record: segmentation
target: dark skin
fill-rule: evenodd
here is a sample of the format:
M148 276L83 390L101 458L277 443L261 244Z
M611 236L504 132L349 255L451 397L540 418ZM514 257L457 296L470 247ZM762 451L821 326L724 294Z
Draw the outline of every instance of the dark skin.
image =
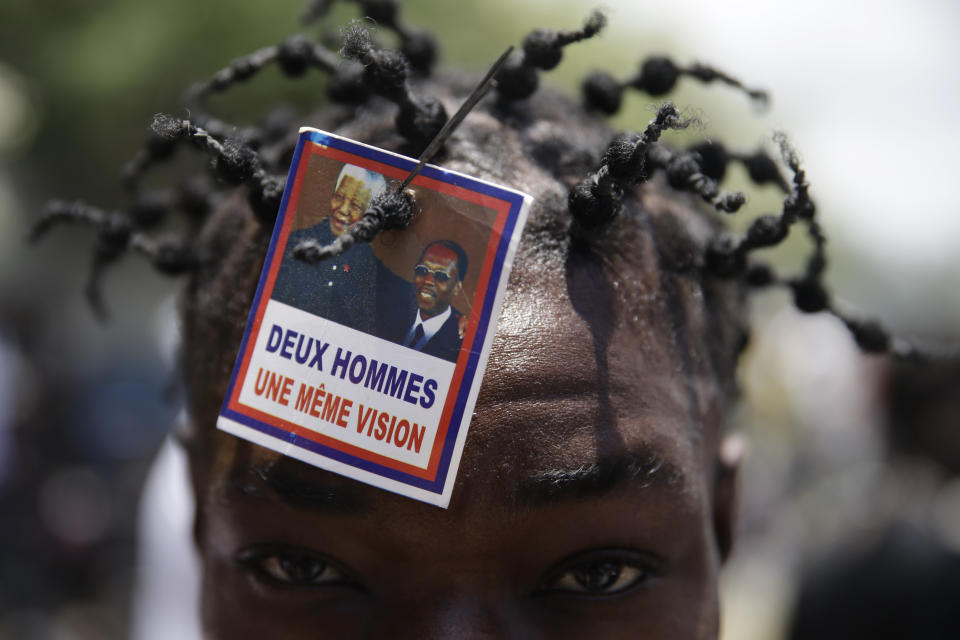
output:
M414 285L416 300L422 319L428 319L445 312L450 305L451 301L460 291L462 287L457 270L457 256L455 252L442 245L432 245L426 251L417 265L427 267L428 273L424 275L414 273ZM446 273L448 277L445 281L434 276L435 271L440 271Z
M640 330L622 319L626 312L615 308L613 322L590 315L610 312L602 304L586 305L597 292L591 278L526 263L507 296L449 509L442 510L320 470L220 433L217 438L220 459L202 492L197 532L204 569L203 620L208 636L222 638L469 638L473 637L572 638L714 638L718 627L717 572L729 548L735 461L719 456L717 410L694 409L689 402L690 381L678 370L674 351L655 316ZM603 339L605 357L597 358L597 323L613 327Z
M240 340L269 238L241 203L219 209L210 221L207 242L212 250L230 249L195 279L198 288L185 309L186 373L193 426L187 435L197 506L196 537L203 566L202 611L206 636L214 638L565 638L715 638L718 631L718 570L730 547L737 457L719 443L742 333L738 286L703 278L690 262L709 233L709 223L674 194L651 183L631 194L614 224L582 237L570 231L567 190L591 170L613 133L574 105L541 91L526 102L518 120L476 109L445 147L442 166L530 193L535 199L519 246L448 510L440 509L329 473L238 439L214 428ZM370 130L350 130L351 136L379 147L396 148L394 110L384 108L380 120L364 120ZM428 86L430 95L448 96L448 85ZM451 113L462 103L464 94L445 103Z

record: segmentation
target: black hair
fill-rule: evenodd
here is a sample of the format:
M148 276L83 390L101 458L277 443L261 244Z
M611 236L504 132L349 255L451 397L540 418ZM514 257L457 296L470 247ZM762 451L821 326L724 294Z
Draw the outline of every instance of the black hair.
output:
M582 29L574 30L555 31L544 29L536 29L530 32L523 41L520 51L516 52L505 67L497 74L498 92L504 102L526 99L535 93L539 85L538 70L546 71L555 68L561 61L564 47L570 44L591 38L600 32L606 26L606 15L602 12L596 9L585 19Z
M636 75L624 81L618 81L610 74L604 71L594 71L585 78L581 86L586 108L609 115L617 113L620 109L625 89L632 88L654 96L664 95L672 91L681 76L688 76L706 83L718 81L741 90L764 107L769 102L769 96L765 91L757 89L749 89L738 80L724 72L707 65L696 63L686 68L678 66L667 57L658 55L645 59Z
M417 262L421 262L429 249L434 246L442 246L452 251L456 256L456 265L458 277L458 281L462 282L466 274L468 266L468 256L462 247L453 241L446 239L442 239L431 242L425 246Z
M782 134L776 139L792 179L788 181L765 151L738 154L713 141L678 150L659 141L664 130L688 128L694 121L669 102L662 104L649 124L636 131L613 135L597 113L616 113L627 86L657 96L671 90L681 75L707 82L718 80L763 101L765 92L749 89L727 74L702 64L682 68L663 56L647 59L637 76L622 83L596 72L585 80L586 109L539 85L539 74L559 64L565 46L595 36L606 24L602 12L593 12L580 29L565 31L534 30L497 78L497 95L476 106L483 118L465 122L436 162L468 168L482 178L509 184L522 175L539 189L517 260L567 270L584 265L603 271L610 254L632 265L658 269L662 275L658 293L594 288L598 295L626 299L635 324L651 298L665 305L670 319L664 329L674 336L679 356L689 371L705 370L727 390L734 389L734 366L748 334L742 316L743 288L786 287L799 310L831 313L842 319L863 351L915 356L917 352L872 321L849 317L838 310L823 283L826 242L799 157ZM62 221L82 221L98 228L88 297L99 306L98 283L103 270L131 248L145 255L165 274L191 274L184 300L184 368L188 386L203 387L228 376L233 357L216 360L194 353L239 337L284 188L296 130L289 117L266 118L261 126L238 129L204 113L204 98L252 77L267 64L275 61L287 76L299 77L312 67L326 74L329 105L308 122L375 145L417 155L448 120L445 104L458 105L472 85L463 75L432 72L433 56L420 56L414 68L405 53L380 47L362 23L352 23L342 32L344 62L322 46L299 35L236 60L186 94L194 119L157 115L144 150L128 165L125 179L134 201L129 211L108 213L81 203L51 202L34 227L35 238ZM777 184L785 193L781 212L756 217L742 237L731 234L713 215L695 212L691 196L728 215L738 211L746 196L722 191L719 185L730 162L743 162L754 182ZM294 249L297 258L313 263L373 238L380 230L408 225L416 206L411 195L390 187L371 201L362 219L328 247L307 242ZM190 142L209 156L212 181L170 191L146 190L140 179L150 168L173 157L182 142ZM786 278L753 256L757 250L780 244L797 224L805 228L812 247L802 273ZM180 210L201 229L174 241L146 235L173 210ZM400 24L395 0L355 2L387 26L409 32L402 41L409 55L414 31ZM325 12L330 1L312 3L312 17ZM691 346L693 326L702 334L703 348ZM593 327L599 345L611 328ZM698 361L696 353L708 354L708 362Z

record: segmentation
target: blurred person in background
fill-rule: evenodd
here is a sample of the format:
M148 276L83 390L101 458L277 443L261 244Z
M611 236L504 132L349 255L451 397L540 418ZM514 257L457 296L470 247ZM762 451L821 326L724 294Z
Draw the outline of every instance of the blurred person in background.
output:
M880 640L905 638L931 640L960 637L960 608L956 607L960 586L960 358L924 363L893 360L878 395L885 410L881 420L886 448L886 461L876 472L878 479L853 525L844 534L845 540L812 562L801 582L789 638L793 640L822 639Z

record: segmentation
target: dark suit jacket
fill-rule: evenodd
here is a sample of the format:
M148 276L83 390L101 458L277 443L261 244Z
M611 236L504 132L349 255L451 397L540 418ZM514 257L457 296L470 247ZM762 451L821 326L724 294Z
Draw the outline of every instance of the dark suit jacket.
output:
M451 306L451 314L436 333L428 340L420 351L455 363L460 353L462 341L459 335L459 321L462 314ZM395 324L391 331L387 332L382 336L399 344L405 344L406 337L415 320L418 310L415 304L412 309L408 309L405 323Z
M271 297L277 300L332 321L370 334L381 335L382 328L403 321L398 316L398 296L404 295L412 285L394 274L374 254L368 243L358 243L342 254L311 265L292 257L292 251L302 240L313 239L325 246L334 240L334 236L330 230L328 220L324 220L314 226L294 231L289 235L284 254L284 260L279 270Z

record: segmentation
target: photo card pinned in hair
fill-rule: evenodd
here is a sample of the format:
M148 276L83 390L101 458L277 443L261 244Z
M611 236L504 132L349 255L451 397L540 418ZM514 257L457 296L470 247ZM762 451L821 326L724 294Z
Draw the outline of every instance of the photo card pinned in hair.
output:
M311 264L294 257L294 249L306 242L327 246L361 217L372 198L407 177L418 161L315 129L303 128L294 154L283 199L239 353L218 422L218 428L304 462L400 494L443 507L448 506L467 431L484 372L514 254L532 198L526 194L427 164L410 184L418 211L409 227L380 232L371 243L356 243L340 255Z

